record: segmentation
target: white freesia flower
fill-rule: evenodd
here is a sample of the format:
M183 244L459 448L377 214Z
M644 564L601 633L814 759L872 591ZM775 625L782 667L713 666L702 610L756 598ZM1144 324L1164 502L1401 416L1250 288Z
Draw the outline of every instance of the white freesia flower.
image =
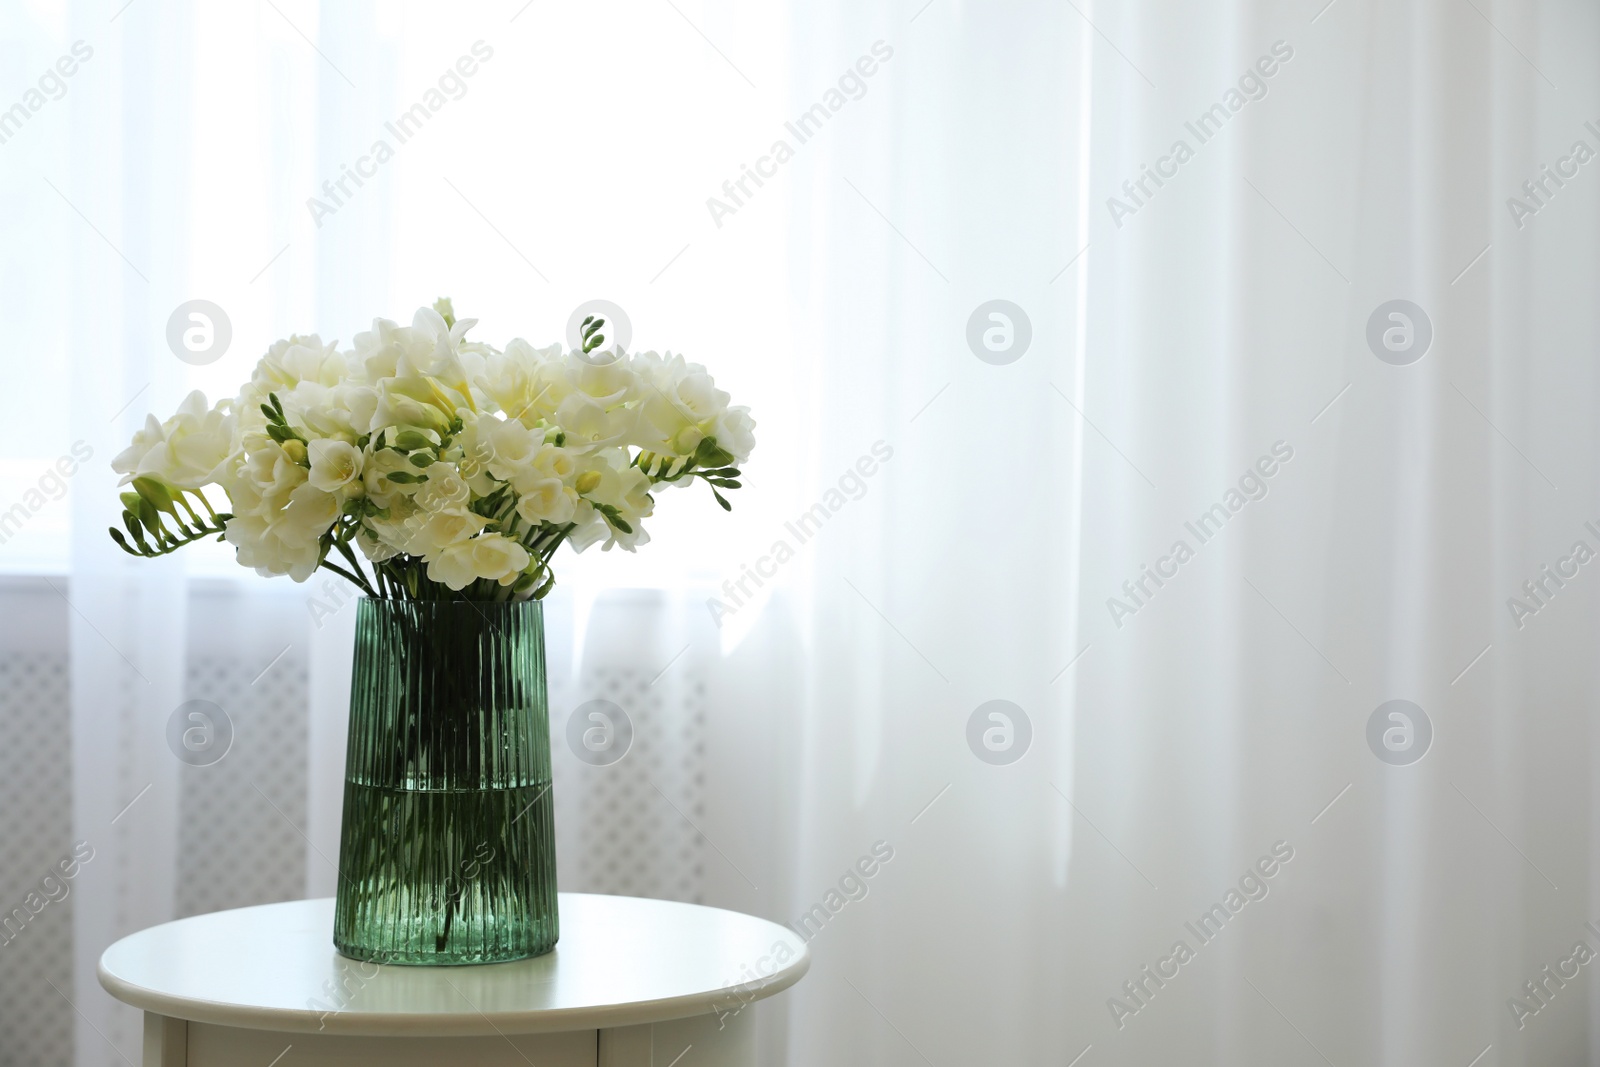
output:
M303 382L311 382L330 387L341 385L349 375L345 356L338 351L336 342L323 343L317 334L302 337L294 335L271 346L255 369L249 386L261 391L263 395L271 391L283 392Z
M483 529L487 521L463 507L441 510L420 512L407 522L412 532L405 548L407 552L427 560L433 560L452 548L466 542Z
M308 544L283 541L265 520L256 517L236 516L227 523L226 539L237 548L238 562L265 577L287 575L297 582L304 582L312 575L319 564L320 550L315 541Z
M468 507L473 499L470 487L452 464L438 463L428 469L426 481L417 489L413 499L418 508L425 511L435 511Z
M553 416L559 397L553 394L554 386L542 368L560 358L562 348L558 345L538 350L520 338L512 340L504 352L491 352L485 355L483 369L477 379L478 390L508 418L520 420L530 425L542 419Z
M491 533L451 545L427 565L427 577L458 592L477 579L487 579L503 585L516 578L529 564L532 559L522 545L500 534Z
M286 504L288 495L308 478L308 469L296 461L286 447L269 442L247 453L237 473L242 483L255 491L261 498L276 501L276 507ZM228 481L224 479L223 486L232 494Z
M320 538L333 518L315 497L302 495L292 518L289 513L296 492L304 486L320 497L334 498L306 485L306 469L291 461L283 448L274 445L249 456L245 461L225 470L220 482L233 506L233 515L225 523L225 539L238 548L238 561L265 576L288 575L297 581L306 581L318 566L321 556ZM325 514L327 522L318 523Z
M715 387L715 382L703 366L686 362L681 355L646 353L634 357L634 365L640 381L640 416L636 444L657 453L684 456L693 455L704 438L715 437L728 412L729 394Z
M403 554L397 537L381 536L378 531L379 523L370 522L360 528L353 539L363 554L370 562L381 563Z
M744 462L754 445L754 422L698 363L652 352L593 361L558 345L539 349L518 338L501 349L467 337L475 321L455 318L447 302L417 311L407 326L377 318L344 349L315 335L289 337L270 346L237 396L208 407L204 394L192 392L164 423L151 416L112 465L140 499L127 494L129 536L113 531L123 549L139 555L160 555L200 538L222 534L244 566L304 582L320 566L337 566L373 596L428 596L426 582L469 598L500 599L542 596L550 586L549 558L559 545L635 548L650 541L644 523L654 515L654 487L708 480L717 493L734 488L733 474L710 471Z
M649 492L651 485L649 477L636 467L629 466L625 455L619 452L604 455L577 480L582 496L574 521L582 525L571 536L579 552L602 539L605 551L617 545L631 552L651 539L640 521L652 514L654 502ZM606 508L611 509L613 518L621 520L630 529L623 529L607 518Z
M498 533L483 534L472 540L472 562L478 576L504 585L515 579L532 561L526 549L519 543Z
M569 480L578 473L577 457L573 452L563 447L545 443L533 458L533 467L543 477Z
M348 382L349 372L346 357L338 351L336 342L323 343L318 335L304 336L294 335L273 345L258 363L249 382L241 390L237 403L242 429L247 432L262 430L267 421L260 407L274 394L286 403L304 383L328 391Z
M755 422L746 406L738 406L730 408L714 421L712 435L720 448L732 454L736 464L745 461L754 449L755 441L754 436Z
M467 543L463 543L439 555L426 565L426 575L429 580L446 586L454 591L459 591L475 581L478 577L473 566L471 556L471 546Z
M336 437L351 443L357 440L372 423L378 401L376 390L362 384L348 383L331 387L319 383L301 382L285 393L278 394L291 424L312 437Z
M358 495L364 491L361 478L364 457L362 452L349 442L332 438L311 441L307 446L310 463L308 479L311 485L326 493L344 493L348 495Z
M315 546L320 536L327 531L339 514L339 503L336 497L307 482L299 486L289 494L289 501L274 523L274 531L282 541L295 545L307 543Z
M521 491L516 506L516 513L532 527L547 523L559 526L572 521L579 499L575 490L557 478L543 478L532 481Z
M216 480L219 470L234 450L235 423L231 400L221 401L215 408L208 408L203 392L194 391L187 396L175 415L162 424L147 415L145 426L136 433L130 446L112 460L113 470L124 475L122 485L138 477L151 476L179 489L197 489Z
M120 484L127 484L136 476L148 457L164 448L166 443L166 433L162 423L152 415L147 414L144 426L136 431L129 446L112 459L112 467L115 472L125 474ZM160 456L152 461L152 466L160 462Z
M444 390L436 380L423 375L383 378L376 387L377 401L370 428L375 431L389 427L440 432L446 429L455 415L459 398Z
M521 473L530 469L535 455L543 445L543 436L531 430L520 421L494 419L488 434L489 461L486 465L488 472L500 481L512 481ZM490 420L480 420L480 428Z

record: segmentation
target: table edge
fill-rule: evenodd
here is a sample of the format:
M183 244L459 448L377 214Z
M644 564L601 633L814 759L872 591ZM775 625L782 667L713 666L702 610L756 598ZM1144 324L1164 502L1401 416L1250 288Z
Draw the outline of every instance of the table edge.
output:
M165 1017L225 1027L276 1032L352 1036L425 1036L458 1037L569 1032L648 1024L730 1012L736 1014L751 1003L776 995L796 984L810 970L811 956L807 940L775 922L728 909L712 908L759 921L783 930L800 945L796 958L780 970L754 983L654 1000L565 1008L486 1013L479 1011L417 1015L384 1015L346 1010L322 1012L307 1009L265 1008L172 996L129 983L107 970L103 959L122 938L102 952L96 967L99 984L118 1001ZM673 901L663 902L701 908L713 906Z

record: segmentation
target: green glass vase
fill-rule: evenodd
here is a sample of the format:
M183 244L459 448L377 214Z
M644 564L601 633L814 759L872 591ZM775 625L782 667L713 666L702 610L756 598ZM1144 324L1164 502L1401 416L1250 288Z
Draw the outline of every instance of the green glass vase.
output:
M358 605L334 937L336 949L354 959L397 964L480 964L532 957L551 950L559 937L542 606L538 601L503 603L361 599Z

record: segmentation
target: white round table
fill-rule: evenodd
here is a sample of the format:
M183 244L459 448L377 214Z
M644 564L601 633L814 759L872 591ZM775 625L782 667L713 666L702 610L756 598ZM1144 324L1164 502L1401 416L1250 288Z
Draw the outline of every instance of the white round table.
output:
M456 967L383 966L344 958L332 947L332 899L279 903L191 917L145 930L116 942L101 957L98 978L112 996L145 1011L144 1067L323 1067L329 1065L537 1067L746 1067L756 1061L748 1004L794 985L810 966L806 945L794 931L762 919L710 907L626 897L560 894L560 943L546 956L504 964Z

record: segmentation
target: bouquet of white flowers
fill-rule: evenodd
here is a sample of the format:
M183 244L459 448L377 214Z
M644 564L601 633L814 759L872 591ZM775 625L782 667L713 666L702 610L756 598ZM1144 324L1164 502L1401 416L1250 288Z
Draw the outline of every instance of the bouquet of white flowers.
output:
M554 583L550 559L564 541L580 551L597 542L632 550L649 540L641 521L653 514L653 488L705 481L723 509L755 441L748 408L733 406L703 367L671 354L601 352L603 319L584 320L581 351L536 347L515 338L503 350L465 338L475 319L456 320L448 299L419 310L408 328L380 318L345 351L312 335L279 341L271 347L238 397L212 405L196 390L165 423L151 417L112 465L131 489L122 494L126 532L112 528L111 537L129 554L158 557L213 534L236 547L238 561L264 575L284 575L301 582L325 566L377 598L508 600L544 597ZM205 492L215 484L228 497L221 511Z

